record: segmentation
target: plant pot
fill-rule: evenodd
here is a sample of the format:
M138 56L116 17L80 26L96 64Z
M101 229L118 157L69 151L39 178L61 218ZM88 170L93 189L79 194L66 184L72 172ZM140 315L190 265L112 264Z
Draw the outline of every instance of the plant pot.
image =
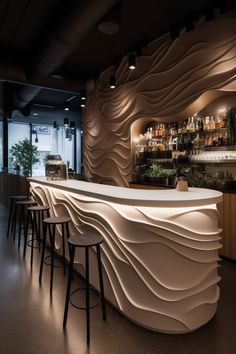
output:
M162 185L167 185L168 183L168 177L166 176L160 176L159 179L159 184Z
M175 187L176 187L177 181L177 177L175 176L169 176L168 179L168 186Z

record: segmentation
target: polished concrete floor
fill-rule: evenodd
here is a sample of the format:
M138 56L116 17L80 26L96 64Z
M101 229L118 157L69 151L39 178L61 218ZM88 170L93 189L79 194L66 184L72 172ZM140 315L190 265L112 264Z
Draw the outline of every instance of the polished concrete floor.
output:
M221 298L216 316L206 325L194 332L184 335L170 335L157 333L143 329L127 320L107 304L107 322L102 322L100 307L94 308L91 313L91 342L88 348L86 344L85 319L85 313L70 306L68 319L67 330L63 332L62 325L64 300L66 285L66 279L61 268L56 268L53 296L49 297L49 268L44 274L42 287L39 286L38 278L39 260L39 252L35 251L35 261L31 272L29 261L29 249L25 261L22 257L22 247L19 252L12 239L6 239L7 210L0 205L0 228L1 232L0 241L0 354L90 354L170 354L236 354L236 264L223 260L219 271L222 277L220 284L221 292ZM83 281L75 279L78 283Z

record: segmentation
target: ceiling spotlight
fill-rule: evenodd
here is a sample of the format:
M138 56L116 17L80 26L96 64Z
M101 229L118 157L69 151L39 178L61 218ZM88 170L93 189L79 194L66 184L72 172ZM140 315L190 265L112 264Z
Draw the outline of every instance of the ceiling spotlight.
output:
M136 61L135 56L134 54L130 54L128 58L129 69L130 68L132 70L134 70L136 66Z
M65 107L64 109L65 111L69 111L69 107Z
M37 116L39 114L37 113L33 113L33 116Z
M114 89L116 86L116 79L114 75L113 75L111 76L110 77L110 88Z
M80 92L80 96L81 100L86 100L86 92L83 88Z
M85 103L86 102L82 101L81 100L80 105L82 108L85 107Z

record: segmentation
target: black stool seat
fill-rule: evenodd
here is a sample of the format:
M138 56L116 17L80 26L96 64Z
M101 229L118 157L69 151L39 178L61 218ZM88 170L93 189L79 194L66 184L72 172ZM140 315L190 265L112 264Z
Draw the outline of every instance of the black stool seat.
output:
M76 235L70 235L72 236L68 239L68 243L73 246L78 247L90 247L95 246L103 242L103 237L99 234L80 234Z
M10 230L10 228L12 233L13 229L15 231L14 225L16 224L16 207L15 202L18 201L28 199L29 197L25 195L12 195L14 196L9 196L10 202L10 204L9 209L10 209L8 221L7 235L7 239L9 236ZM14 234L14 241L15 239L15 232Z
M37 211L35 212L40 211L45 211L50 209L50 207L46 205L41 206L37 205L37 206L28 207L27 210L30 211Z
M49 218L49 211L50 207L47 205L35 205L27 208L26 230L25 231L24 249L23 256L25 258L26 252L26 248L27 244L31 249L31 268L33 264L33 250L34 248L38 248L40 253L41 247L41 243L43 240L43 235L41 235L41 228L43 224L43 220L45 216ZM29 223L31 220L32 232L32 236L30 240L28 242L28 229ZM37 245L35 246L33 241L37 241ZM36 237L34 236L36 231Z
M62 238L63 265L64 273L65 274L66 273L65 248L65 231L68 240L70 236L69 226L69 222L71 222L71 218L67 216L59 216L57 217L48 217L43 220L44 227L42 252L41 259L39 277L39 281L41 284L43 270L43 266L45 258L44 259L46 245L46 241L47 229L49 229L50 250L51 264L46 263L46 264L51 266L50 283L50 292L52 292L53 286L53 272L54 262L55 246L56 226L61 226Z
M21 205L25 206L32 205L36 205L37 203L36 201L29 199L28 200L24 200L18 201L17 200L16 205Z
M95 233L87 234L81 234L77 233L68 238L68 243L70 258L70 265L65 302L64 312L63 327L65 327L67 322L68 310L70 300L70 296L78 290L82 289L76 289L71 294L71 285L73 273L73 266L74 262L75 250L78 246L79 248L83 247L85 251L85 263L86 297L86 308L85 306L86 313L87 335L87 344L91 343L90 342L90 309L95 306L90 306L90 299L89 290L90 286L89 281L89 247L96 247L98 269L99 277L100 291L100 295L102 307L103 320L106 320L105 300L104 293L103 279L101 258L100 245L103 241L103 237L99 234L93 234ZM77 308L84 309L81 307L72 305Z
M18 200L22 200L30 198L29 197L25 195L12 195L14 196L10 196L9 199Z
M71 221L71 218L66 216L65 217L61 216L57 217L51 217L44 219L44 223L51 224L62 224L67 223Z

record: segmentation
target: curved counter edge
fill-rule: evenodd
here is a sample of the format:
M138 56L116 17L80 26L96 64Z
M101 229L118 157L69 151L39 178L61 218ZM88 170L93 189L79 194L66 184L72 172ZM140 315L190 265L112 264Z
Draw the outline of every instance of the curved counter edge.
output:
M49 204L53 215L69 215L72 219L73 223L70 227L71 232L98 232L105 238L101 246L106 298L121 312L128 318L137 324L155 331L170 333L185 333L195 330L209 321L215 314L219 297L218 251L221 246L219 242L218 215L216 203L221 200L220 192L193 189L194 194L199 193L198 198L191 200L191 205L177 208L172 202L175 197L169 196L164 209L158 199L155 206L149 204L149 198L143 199L150 193L145 193L141 198L143 205L139 205L139 191L135 190L136 196L132 204L125 202L128 198L118 198L108 195L114 187L103 185L103 191L109 187L103 199L101 189L94 193L97 187L87 182L78 182L66 188L66 183L52 182L31 178L30 182L32 195L41 204ZM99 289L98 277L96 273L96 255L94 249L91 253L91 284ZM80 273L84 274L84 255L80 251L76 254L75 265ZM56 242L57 252L61 253L61 237L58 233ZM198 202L204 192L203 204L199 206ZM84 183L88 184L85 191L81 190ZM177 205L182 206L180 198ZM192 194L184 192L186 196ZM89 185L92 190L89 194ZM149 191L152 196L154 191ZM122 203L117 202L122 199Z

